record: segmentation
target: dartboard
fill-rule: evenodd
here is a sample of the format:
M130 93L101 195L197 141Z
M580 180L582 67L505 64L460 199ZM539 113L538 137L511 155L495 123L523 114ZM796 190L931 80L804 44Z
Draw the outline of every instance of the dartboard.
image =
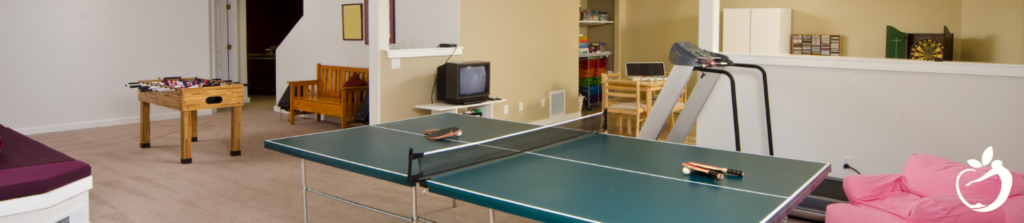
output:
M942 41L932 38L924 38L914 43L911 47L910 55L911 59L918 60L926 60L930 61L937 60L943 60L943 51L945 47Z

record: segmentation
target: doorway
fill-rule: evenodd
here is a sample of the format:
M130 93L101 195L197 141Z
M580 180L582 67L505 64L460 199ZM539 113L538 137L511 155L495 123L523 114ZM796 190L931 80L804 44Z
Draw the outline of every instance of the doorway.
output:
M247 79L250 95L276 95L276 49L292 29L303 16L303 1L257 0L244 0L245 4L246 34L246 41Z
M239 62L237 44L239 38L237 34L238 32L237 9L232 9L237 7L237 0L212 0L213 17L212 21L214 24L213 34L214 42L214 73L213 77L225 80L241 81L238 75L238 64Z

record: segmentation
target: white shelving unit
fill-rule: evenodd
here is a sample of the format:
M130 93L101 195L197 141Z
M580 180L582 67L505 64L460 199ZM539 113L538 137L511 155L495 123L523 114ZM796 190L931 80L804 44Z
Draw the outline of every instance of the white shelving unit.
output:
M414 106L415 108L429 110L431 111L431 114L446 113L457 113L457 110L460 109L481 110L483 118L493 118L493 104L507 102L507 100L503 99L499 100L487 101L475 104L460 105L452 104L448 104L443 102L439 102L431 104L418 105Z
M581 27L594 26L602 25L611 24L614 22L612 21L579 21Z
M593 53L583 54L579 54L579 57L593 57L606 56L610 56L614 53L610 52L601 52L597 53Z
M723 52L747 53L762 54L788 54L791 52L792 36L792 10L784 8L727 8L723 10L723 36L722 40L723 46Z

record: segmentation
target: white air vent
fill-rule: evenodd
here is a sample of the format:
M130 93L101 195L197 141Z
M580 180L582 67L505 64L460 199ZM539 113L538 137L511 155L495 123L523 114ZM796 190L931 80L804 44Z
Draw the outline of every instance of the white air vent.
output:
M560 90L558 91L553 91L549 93L549 99L551 107L549 107L550 112L550 116L554 117L560 115L565 115L565 108L566 90Z

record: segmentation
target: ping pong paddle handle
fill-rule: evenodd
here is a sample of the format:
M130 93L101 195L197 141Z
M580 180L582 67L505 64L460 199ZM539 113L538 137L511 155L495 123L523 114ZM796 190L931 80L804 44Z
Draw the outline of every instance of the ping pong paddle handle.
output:
M683 165L693 170L704 174L709 177L713 179L713 180L724 179L724 174L722 174L722 172L715 170L707 169L688 163L683 163Z
M727 173L736 175L740 176L744 176L744 172L739 170L731 169L727 169Z
M722 172L715 170L708 170L707 175L712 178L715 179L724 179L724 175Z

